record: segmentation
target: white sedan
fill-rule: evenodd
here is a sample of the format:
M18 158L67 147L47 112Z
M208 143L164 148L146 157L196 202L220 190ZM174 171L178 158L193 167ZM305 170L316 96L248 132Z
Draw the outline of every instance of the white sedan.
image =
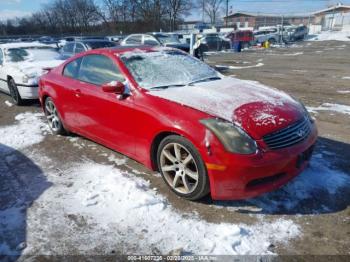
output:
M38 99L38 81L41 75L45 73L45 68L54 68L63 62L60 58L58 51L52 46L38 43L37 41L32 43L16 43L0 44L0 91L10 94L13 100L16 105L21 105L25 99Z

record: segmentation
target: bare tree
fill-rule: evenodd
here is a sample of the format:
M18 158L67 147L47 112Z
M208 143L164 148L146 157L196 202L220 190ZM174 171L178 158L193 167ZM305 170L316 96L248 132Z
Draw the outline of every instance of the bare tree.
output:
M170 30L172 31L176 29L176 23L179 16L184 15L188 15L191 10L193 7L193 2L190 0L167 0L166 3L166 5L170 23Z
M34 13L31 17L24 19L11 19L1 25L0 34L31 34L76 34L102 32L116 32L120 31L127 32L138 32L168 30L174 30L182 17L187 15L193 7L193 3L198 0L103 0L101 3L96 0L54 0L44 5L40 11Z
M215 25L217 21L217 18L218 16L223 3L223 0L206 0L204 6L204 10L210 19L210 23L213 25Z

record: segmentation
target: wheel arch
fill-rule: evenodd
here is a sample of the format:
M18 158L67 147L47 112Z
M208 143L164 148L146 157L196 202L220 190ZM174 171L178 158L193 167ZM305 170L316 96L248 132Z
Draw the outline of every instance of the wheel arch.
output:
M153 137L152 142L150 146L150 152L149 150L151 168L156 171L158 171L157 158L157 152L160 144L162 140L168 136L173 135L179 136L184 138L191 142L193 146L197 149L198 152L201 152L200 147L200 145L194 136L192 136L190 132L186 132L182 129L173 128L169 127L168 129L161 130Z
M178 132L174 131L163 131L159 133L153 138L150 149L150 157L152 169L156 171L160 171L158 170L157 159L157 154L159 146L162 140L168 136L173 135L184 136Z
M44 111L46 99L50 97L50 95L46 93L45 92L42 96L42 104L41 105Z
M12 78L13 80L13 77L9 75L7 75L7 79L8 83Z

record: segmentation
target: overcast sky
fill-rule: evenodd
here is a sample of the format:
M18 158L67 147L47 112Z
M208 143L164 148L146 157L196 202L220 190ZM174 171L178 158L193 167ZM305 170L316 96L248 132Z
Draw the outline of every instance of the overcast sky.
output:
M238 11L261 12L286 14L287 13L304 13L319 10L325 8L329 5L341 2L344 4L350 4L350 0L286 0L230 0L229 4L233 9L234 11ZM8 18L21 17L28 15L40 9L43 4L52 2L49 0L0 0L0 19L4 20ZM195 12L185 20L197 19L201 17L201 14ZM94 0L98 3L102 3L102 0Z

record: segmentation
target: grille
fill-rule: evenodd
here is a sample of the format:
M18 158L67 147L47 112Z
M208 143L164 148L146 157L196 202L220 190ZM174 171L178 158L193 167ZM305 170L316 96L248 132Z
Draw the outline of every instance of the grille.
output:
M285 173L280 173L273 176L256 179L249 182L246 187L249 189L259 186L262 186L266 185L271 184L280 180L285 177L286 177L287 174Z
M268 145L269 148L275 150L275 149L279 149L286 148L299 143L303 141L310 135L311 131L310 123L308 119L306 118L305 118L285 128L271 134L267 135L263 137L264 142Z

